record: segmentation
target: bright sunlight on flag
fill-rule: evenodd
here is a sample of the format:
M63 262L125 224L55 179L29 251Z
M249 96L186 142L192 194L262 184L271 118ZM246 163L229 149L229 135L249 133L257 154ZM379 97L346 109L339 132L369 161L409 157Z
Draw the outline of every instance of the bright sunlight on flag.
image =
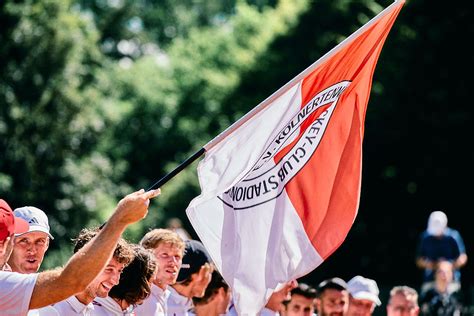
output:
M186 211L195 230L211 255L217 267L233 290L234 302L239 315L257 315L265 305L272 292L281 284L308 274L333 253L344 241L358 212L361 183L362 146L365 116L374 70L385 40L405 1L396 1L357 31L272 95L204 147L206 155L197 168L202 194L192 200Z

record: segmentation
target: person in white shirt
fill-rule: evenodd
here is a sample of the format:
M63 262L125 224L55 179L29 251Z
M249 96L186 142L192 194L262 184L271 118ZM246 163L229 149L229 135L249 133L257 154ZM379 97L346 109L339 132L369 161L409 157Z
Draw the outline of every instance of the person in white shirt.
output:
M109 261L102 272L89 284L85 290L60 302L38 310L37 315L44 316L67 315L82 315L86 316L90 315L93 308L92 301L97 297L107 297L112 287L118 284L123 270L134 258L134 252L130 244L122 238L120 238L114 251L113 256ZM83 229L75 240L74 253L78 251L82 248L96 236L100 230L98 229ZM29 316L33 316L30 311Z
M146 249L148 249L153 253L157 263L157 272L151 288L151 295L140 305L135 310L137 315L156 316L166 315L167 311L167 301L170 294L168 287L176 282L181 265L185 246L184 242L177 233L168 229L153 229L143 236L139 244Z
M84 290L102 270L111 257L120 236L129 225L142 219L146 216L150 199L160 194L159 189L146 192L142 189L126 196L120 200L114 212L96 237L79 251L71 257L63 268L31 274L21 274L14 272L0 271L0 309L3 315L13 316L26 314L29 309L36 309L56 303ZM13 245L13 229L8 228L6 233L0 233L0 241L8 241L7 249ZM4 262L8 260L10 254L2 251L0 261ZM13 213L7 203L3 201L0 207L8 212ZM0 225L0 232L4 229Z
M19 234L15 234L15 241L12 253L8 261L8 263L12 269L13 272L23 273L25 274L38 272L47 250L49 246L50 240L54 239L50 232L50 229L47 215L40 209L32 206L24 206L26 207L16 208L14 211L15 216L21 218L29 223L29 229L27 232Z
M177 280L175 284L170 286L170 295L167 302L168 308L167 315L178 316L186 316L193 306L192 301L192 297L203 297L206 289L211 280L214 266L210 257L203 244L197 240L185 240L185 250L180 271Z
M22 312L25 313L28 309L29 299L36 281L36 275L32 275L25 277L19 274L7 272L12 270L6 263L12 252L14 243L14 234L28 232L29 226L27 222L20 218L16 218L7 202L0 198L0 289L0 308L1 314L10 315L14 315Z
M135 244L134 249L134 259L123 271L118 284L112 288L108 297L97 297L93 302L94 308L91 315L146 315L139 313L135 313L134 309L146 299L150 296L152 283L156 273L157 266L156 261L152 253L148 250Z

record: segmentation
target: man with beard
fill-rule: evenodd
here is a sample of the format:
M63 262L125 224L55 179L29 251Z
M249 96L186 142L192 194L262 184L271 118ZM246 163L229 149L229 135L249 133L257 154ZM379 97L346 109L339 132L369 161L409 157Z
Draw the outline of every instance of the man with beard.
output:
M124 239L120 238L114 251L113 256L109 261L102 272L89 284L85 290L79 293L53 305L38 310L40 316L73 315L89 315L94 308L92 302L97 297L106 298L111 288L119 283L120 277L123 270L133 259L134 253L130 245ZM77 253L80 249L97 235L99 229L90 230L88 229L83 229L75 241L74 253Z
M29 229L27 232L20 234L15 234L15 241L12 253L8 262L13 272L16 272L25 274L38 272L41 264L43 262L44 256L49 246L50 239L54 239L50 232L50 229L47 215L40 209L32 206L27 206L23 207L17 208L14 211L15 217L21 218L29 223Z
M304 283L299 283L297 287L291 291L291 299L284 302L285 308L284 316L314 316L315 307L316 289L309 285Z
M151 295L140 305L135 310L137 315L166 315L167 311L167 301L170 294L168 287L176 282L181 265L185 246L184 242L177 233L168 229L153 229L144 236L140 242L140 244L143 248L148 249L154 254L157 265L157 272L151 288Z
M347 315L348 308L349 304L349 293L347 287L347 283L343 280L339 278L335 277L335 278L328 279L321 282L318 286L317 290L316 307L318 316L343 316Z

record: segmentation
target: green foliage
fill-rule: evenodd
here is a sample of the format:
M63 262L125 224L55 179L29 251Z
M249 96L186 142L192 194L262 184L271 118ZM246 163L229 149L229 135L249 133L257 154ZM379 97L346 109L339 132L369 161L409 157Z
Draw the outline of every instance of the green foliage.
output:
M0 39L2 43L0 50L0 70L2 74L0 81L0 150L2 154L0 162L0 194L14 207L33 205L41 208L49 215L52 228L57 241L51 245L53 249L61 246L82 227L101 218L98 212L103 207L111 208L115 204L110 200L116 198L109 193L117 191L116 186L111 187L110 181L114 171L107 158L96 151L97 137L106 126L107 118L100 111L101 93L94 87L96 74L103 57L97 47L98 34L92 22L71 9L69 2L58 0L39 1L28 1L24 3L8 2L2 4L0 14Z
M187 38L193 30L208 27L218 27L226 23L231 16L235 14L236 3L243 1L228 0L222 1L203 1L187 0L175 1L171 0L149 1L122 0L116 1L94 0L77 0L81 11L87 12L93 17L101 36L100 42L102 51L110 57L115 58L129 57L135 59L148 53L150 46L166 50L169 45L173 44L174 40ZM247 2L260 9L268 5L275 5L275 1L261 0Z
M1 70L5 73L0 82L2 102L0 121L1 144L5 154L0 163L0 192L15 206L31 204L42 208L48 213L56 240L50 251L63 258L70 239L84 226L98 225L106 220L120 196L139 188L147 188L258 103L272 90L275 77L289 79L286 71L290 65L296 70L300 62L281 62L281 73L272 66L280 57L273 46L287 34L292 32L309 8L308 1L246 1L216 3L194 2L165 3L122 1L81 1L73 3L56 0L49 0L37 3L5 4L1 12L2 21L1 38L5 44L0 49L2 59ZM149 227L163 226L166 219L173 216L186 220L184 210L191 199L200 193L194 164L165 185L162 196L154 201L146 220L129 228L125 236L136 242ZM268 79L248 80L260 72L268 73ZM347 4L338 2L332 7L347 11ZM45 264L51 265L63 260L55 258ZM334 41L337 36L323 37ZM249 88L264 84L262 89ZM174 28L176 33L165 33ZM135 22L142 27L133 28Z
M237 6L235 14L221 27L204 27L191 30L188 37L175 39L165 54L160 53L118 64L113 76L114 90L119 99L118 106L124 109L123 116L111 133L107 152L112 154L114 161L127 161L127 169L124 175L124 181L136 188L142 187L146 188L209 141L232 122L228 117L222 116L222 101L229 97L239 85L241 75L253 68L275 38L284 33L296 23L298 14L306 8L306 1L282 1L276 8L267 7L262 9L242 3ZM150 227L163 225L165 219L174 216L184 219L184 210L191 199L199 193L195 170L191 168L175 179L173 185L166 184L164 196L159 198L159 211L153 211L137 230L130 234L138 235Z

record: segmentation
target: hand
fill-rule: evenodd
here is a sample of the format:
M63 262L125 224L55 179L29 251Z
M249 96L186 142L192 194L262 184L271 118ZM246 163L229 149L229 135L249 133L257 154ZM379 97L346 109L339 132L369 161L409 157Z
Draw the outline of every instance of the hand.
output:
M205 264L201 266L199 271L195 279L196 281L197 287L201 287L205 289L210 282L212 277L212 274L214 270L214 266L213 265L209 263L205 263Z
M147 215L150 199L156 197L161 193L160 189L152 190L146 192L142 189L126 196L120 200L113 215L118 221L123 223L127 225L137 222L142 219Z
M197 278L198 282L206 283L206 287L210 281L212 277L212 274L214 270L214 266L213 265L209 263L204 263L206 264L202 265L199 271Z

